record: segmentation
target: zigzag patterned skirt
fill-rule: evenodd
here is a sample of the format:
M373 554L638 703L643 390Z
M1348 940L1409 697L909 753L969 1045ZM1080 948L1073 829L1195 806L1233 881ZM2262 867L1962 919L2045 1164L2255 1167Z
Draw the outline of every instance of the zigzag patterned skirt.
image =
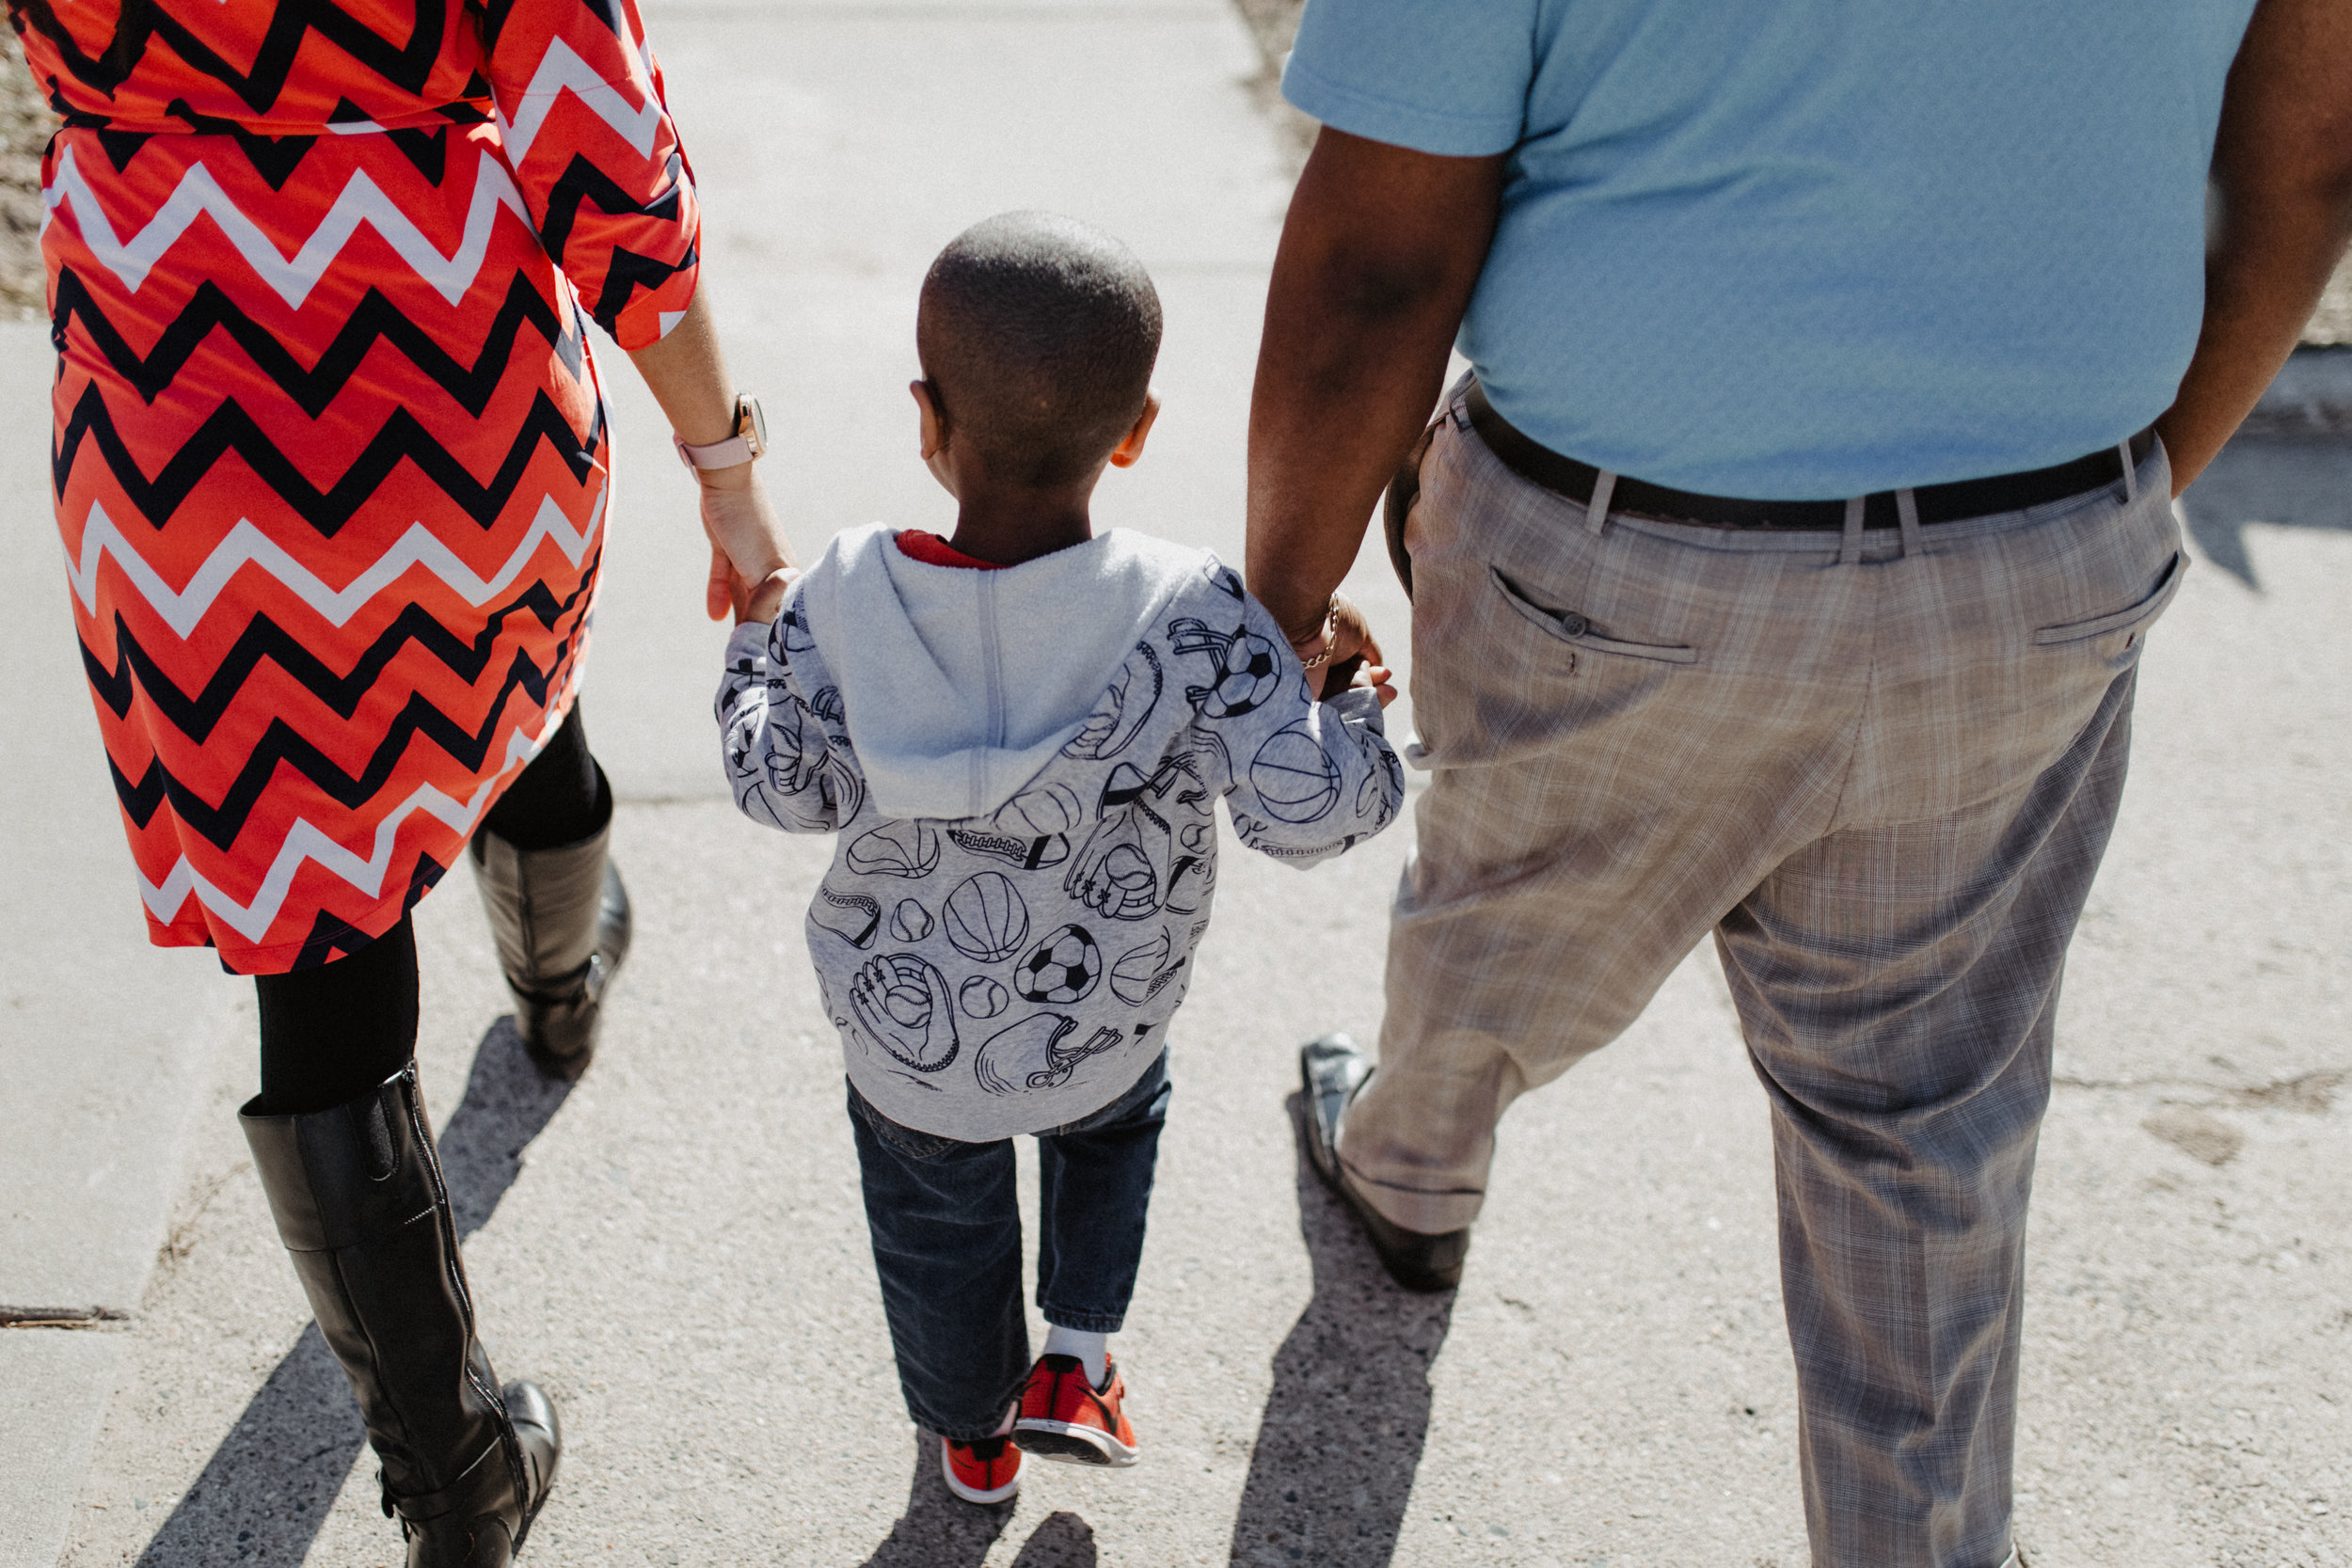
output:
M82 650L154 942L215 946L230 971L275 974L328 960L389 930L453 862L473 824L564 716L580 674L600 552L608 478L601 397L571 291L549 261L486 132L401 143L384 133L322 136L285 160L262 137L185 135L135 137L69 129L50 150L44 244L56 348L55 487Z

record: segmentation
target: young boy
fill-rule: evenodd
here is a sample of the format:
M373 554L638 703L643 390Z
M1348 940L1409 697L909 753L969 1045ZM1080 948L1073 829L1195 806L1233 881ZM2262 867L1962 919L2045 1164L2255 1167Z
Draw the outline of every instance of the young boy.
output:
M838 832L841 840L805 923L821 992L845 1045L851 1117L878 1273L909 1414L941 1439L946 1484L968 1502L995 1503L1014 1494L1023 1452L1093 1465L1131 1465L1138 1451L1108 1337L1120 1328L1136 1281L1168 1087L1165 1041L1211 911L1220 796L1245 846L1301 863L1339 852L1394 819L1403 772L1382 735L1383 669L1318 705L1283 634L1215 556L1126 531L1093 534L1089 499L1104 467L1136 461L1158 410L1148 386L1161 333L1157 293L1137 260L1108 236L1058 216L1013 213L974 226L941 253L923 284L917 323L921 456L959 506L952 538L878 526L840 533L805 577L763 587L734 633L716 712L739 809L785 832ZM1029 1363L1012 1135L1038 1137L1041 1191L1037 1302L1050 1328L1041 1359Z

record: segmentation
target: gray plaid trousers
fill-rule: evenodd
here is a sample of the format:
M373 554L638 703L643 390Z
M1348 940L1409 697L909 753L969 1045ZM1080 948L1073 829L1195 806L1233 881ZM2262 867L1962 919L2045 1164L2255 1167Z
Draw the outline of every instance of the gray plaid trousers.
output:
M1701 936L1712 932L1773 1117L1785 1301L1800 1386L1802 1465L1815 1562L1824 1568L1990 1568L2007 1556L2025 1226L2064 953L2112 827L2124 775L2140 641L2186 570L2160 449L2124 483L2021 513L1861 535L1724 531L1615 515L1596 528L1585 508L1512 474L1470 429L1457 399L1430 446L1404 532L1413 569L1415 762L1432 772L1394 909L1378 1069L1349 1112L1341 1154L1372 1202L1401 1226L1436 1232L1470 1225L1483 1198L1497 1123L1511 1101L1617 1037Z

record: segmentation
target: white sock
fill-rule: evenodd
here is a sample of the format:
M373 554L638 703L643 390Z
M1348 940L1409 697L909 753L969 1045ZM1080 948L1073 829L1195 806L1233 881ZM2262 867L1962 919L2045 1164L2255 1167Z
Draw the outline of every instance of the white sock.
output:
M1090 1386L1099 1390L1107 1385L1107 1350L1109 1335L1086 1332L1049 1323L1042 1354L1070 1355L1078 1358L1085 1368Z

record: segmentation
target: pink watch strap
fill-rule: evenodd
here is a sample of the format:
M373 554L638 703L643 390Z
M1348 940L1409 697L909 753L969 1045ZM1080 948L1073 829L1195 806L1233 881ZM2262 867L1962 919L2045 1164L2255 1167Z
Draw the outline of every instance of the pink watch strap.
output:
M674 434L673 440L683 464L691 469L714 469L733 467L752 460L754 456L750 442L742 436L732 436L720 442L698 446L689 444Z

